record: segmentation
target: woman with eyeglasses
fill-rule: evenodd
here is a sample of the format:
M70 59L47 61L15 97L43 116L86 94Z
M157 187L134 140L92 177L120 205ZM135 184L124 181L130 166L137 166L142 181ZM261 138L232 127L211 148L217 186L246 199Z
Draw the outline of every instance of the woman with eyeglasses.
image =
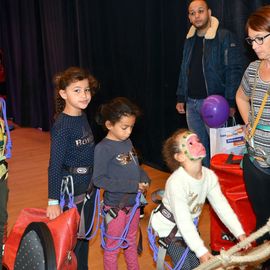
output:
M246 39L256 54L259 59L249 64L243 76L242 81L236 95L236 102L240 113L247 128L246 133L247 148L248 152L244 157L243 162L244 178L248 195L254 210L256 217L256 225L257 229L264 225L270 216L270 143L270 89L270 4L260 8L250 15L247 22L246 27L248 35ZM269 233L257 241L259 245L265 240L269 240ZM263 264L263 269L270 269L270 260Z

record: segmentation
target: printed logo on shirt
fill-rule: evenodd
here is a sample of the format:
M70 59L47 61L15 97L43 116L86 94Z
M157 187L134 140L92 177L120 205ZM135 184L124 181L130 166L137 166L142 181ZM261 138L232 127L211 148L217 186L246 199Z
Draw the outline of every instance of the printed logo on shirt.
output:
M93 141L93 135L83 127L82 126L82 131L83 135L82 138L78 139L75 141L76 145L76 146L80 146L92 143Z
M204 204L203 203L199 203L195 205L195 206L191 211L192 214L194 214L198 212L201 212Z
M116 156L116 160L122 165L126 165L133 161L134 161L136 165L137 163L136 159L137 155L134 149L133 149L127 153L121 153Z
M196 200L198 196L199 195L193 192L189 192L189 196L188 194L189 197L188 206L191 207L195 200ZM202 210L204 204L202 203L198 203L192 208L191 213L194 214Z
M190 198L188 204L190 207L194 201L195 201L198 196L198 194L193 193L195 192L190 192L189 195Z
M76 146L80 146L88 144L90 144L92 141L91 137L89 136L90 137L76 140Z

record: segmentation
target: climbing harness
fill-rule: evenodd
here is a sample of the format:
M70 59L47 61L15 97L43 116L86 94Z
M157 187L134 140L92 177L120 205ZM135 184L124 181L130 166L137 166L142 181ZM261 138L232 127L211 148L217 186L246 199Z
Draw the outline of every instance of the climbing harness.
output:
M97 189L96 192L95 196L94 209L90 226L88 230L88 231L83 234L81 229L79 229L78 238L84 238L88 240L94 238L97 233L98 229L99 229L101 208L100 207L100 189ZM97 219L96 223L95 228L91 235L90 234L93 228L96 214L97 212ZM85 204L87 200L91 200L90 199L91 194L86 194L85 200ZM89 235L91 236L88 236Z
M103 220L101 224L101 244L102 248L108 251L113 251L119 248L127 248L129 245L128 241L126 238L129 230L130 224L136 212L136 211L140 205L140 200L141 194L139 191L136 197L135 204L130 210L129 210L127 214L131 214L128 221L120 237L109 235L106 232L106 230L107 226L111 220L117 217L118 213L115 209L116 208L110 208L106 213L103 208L102 212ZM110 248L107 247L105 238L110 239L116 240L117 242L115 246ZM124 209L119 209L119 211L123 210ZM112 209L111 211L109 210Z
M66 176L64 176L62 180L60 194L60 206L62 210L66 207L71 208L77 208L76 204L83 202L83 205L81 211L79 228L77 237L80 239L84 239L89 240L93 238L96 234L98 230L100 217L99 212L100 214L100 203L99 205L100 197L100 191L98 188L96 191L94 203L94 208L90 226L89 227L87 231L86 231L85 227L84 208L85 203L91 198L92 194L91 190L85 194L83 194L83 201L81 195L75 196L74 195L74 188L73 177L70 175ZM91 235L90 234L94 225L94 221L96 213L97 210L98 212L98 218L96 223L96 227Z
M91 166L86 166L76 167L72 167L64 165L63 164L63 169L65 169L68 173L73 174L88 174L92 173L93 169L93 167Z
M149 221L147 230L148 238L150 245L151 250L152 248L154 261L156 262L158 270L163 270L164 267L168 269L173 270L181 269L190 250L182 238L178 241L185 249L181 257L173 269L165 260L166 253L170 243L177 239L176 236L178 229L176 224L172 213L163 205L162 200L165 190L163 189L159 189L151 193L151 200L155 203L159 205L153 210ZM159 212L166 218L170 221L175 224L175 225L167 237L158 237L158 233L154 231L151 225L151 221L153 214ZM194 219L194 223L197 228L198 225L198 218Z
M60 206L62 210L67 206L69 208L75 208L76 206L74 202L74 190L73 177L70 175L63 177L61 185L60 194ZM68 200L66 200L65 196L68 196ZM66 202L68 202L68 205L66 205Z
M167 250L171 242L175 240L175 236L178 230L177 225L175 225L168 236L163 238L158 238L158 234L155 232L151 226L151 218L154 212L160 210L154 210L151 215L147 230L149 243L150 243L150 248L151 248L153 252L153 256L154 260L157 264L157 269L159 270L163 270L164 266L168 269L173 270L177 270L182 268L189 251L190 251L189 247L184 244L182 246L186 246L185 250L182 255L180 259L177 263L173 268L165 261L165 257L167 252ZM172 214L166 209L167 213L173 218L167 218L170 220L174 220ZM198 222L198 218L197 218L193 221L197 228ZM164 205L163 207L162 204L158 207L161 208L165 210ZM181 242L185 242L182 239Z

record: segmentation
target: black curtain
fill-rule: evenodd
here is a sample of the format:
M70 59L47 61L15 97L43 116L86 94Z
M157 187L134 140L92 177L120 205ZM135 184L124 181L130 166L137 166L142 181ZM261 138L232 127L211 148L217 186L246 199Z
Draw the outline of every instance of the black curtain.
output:
M144 162L157 167L163 167L160 151L163 141L177 128L186 126L185 117L177 114L175 108L175 94L179 74L183 44L189 26L187 18L187 1L170 0L34 0L0 0L0 48L4 50L5 64L7 75L5 86L7 94L8 113L18 125L40 128L45 131L50 130L54 108L54 89L52 79L54 74L72 65L82 66L90 70L100 82L100 90L91 103L87 111L97 142L103 137L105 133L94 123L94 115L97 108L100 104L116 96L126 96L138 104L142 109L143 115L137 122L132 137L134 144L142 155ZM235 32L238 36L241 42L247 65L253 57L250 49L244 43L246 19L252 11L270 1L246 0L208 0L213 15L219 18L221 25Z

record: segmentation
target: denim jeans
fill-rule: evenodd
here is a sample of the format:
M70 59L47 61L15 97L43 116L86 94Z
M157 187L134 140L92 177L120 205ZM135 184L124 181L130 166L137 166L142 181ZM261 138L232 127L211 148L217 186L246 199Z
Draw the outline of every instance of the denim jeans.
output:
M193 132L197 134L200 140L204 146L206 150L206 156L203 160L203 164L204 166L209 168L210 166L210 148L209 133L209 129L204 122L201 116L200 112L204 99L196 99L188 98L188 99L186 103L186 117L188 128Z

